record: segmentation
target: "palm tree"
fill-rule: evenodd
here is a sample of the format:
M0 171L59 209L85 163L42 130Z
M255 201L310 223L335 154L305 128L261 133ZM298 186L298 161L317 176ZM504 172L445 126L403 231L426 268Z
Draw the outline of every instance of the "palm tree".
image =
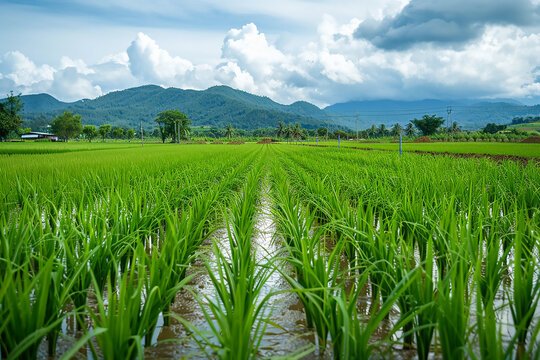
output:
M368 131L369 137L375 137L377 133L377 128L375 124L373 124Z
M461 129L457 122L453 122L451 126L450 131L452 133L457 133L461 132Z
M291 133L292 137L296 140L298 138L302 135L302 128L299 123L296 123L292 129Z
M288 126L285 126L284 133L285 137L287 140L288 143L290 138L293 134L293 130L291 126L290 125L286 125Z
M232 136L234 132L234 126L233 128L232 124L228 124L225 129L225 136L229 138L229 140Z
M190 126L189 126L191 122L189 118L185 117L183 118L182 118L178 125L179 127L179 131L180 137L184 138L187 140L189 139L190 133Z
M410 122L406 125L405 130L405 135L409 137L410 137L414 136L415 132L414 124L411 122Z
M391 130L391 134L396 137L399 136L402 131L403 130L401 125L399 123L395 123L392 127Z
M280 138L285 134L285 128L286 126L282 120L281 119L278 123L277 129L276 132L277 137Z
M377 132L380 137L383 137L387 135L388 131L385 125L386 124L380 124L379 128L378 128Z

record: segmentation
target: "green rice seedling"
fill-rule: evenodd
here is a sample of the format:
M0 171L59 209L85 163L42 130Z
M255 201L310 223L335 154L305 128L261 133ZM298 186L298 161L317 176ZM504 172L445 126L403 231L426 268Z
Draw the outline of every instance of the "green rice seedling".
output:
M438 332L441 344L442 355L444 359L460 359L465 358L466 352L467 340L469 332L469 304L467 283L468 279L468 267L465 255L457 249L450 249L452 265L443 279L438 281L438 293L437 304L438 314L437 318Z
M239 196L234 198L228 218L227 234L230 257L220 249L215 240L213 244L213 251L215 258L215 265L209 259L205 263L210 279L215 287L216 299L207 297L204 301L200 300L204 315L208 322L213 337L209 337L198 330L194 330L198 335L201 346L208 345L212 347L220 359L249 359L256 358L258 349L266 328L267 321L265 308L271 294L262 297L263 286L273 271L268 264L257 265L253 247L251 241L253 236L259 179L259 168L255 167L250 174Z
M326 231L323 227L313 228L316 216L306 208L301 208L298 202L288 192L285 182L278 183L274 182L274 190L275 216L278 223L278 229L285 239L286 249L285 261L291 265L295 271L296 278L290 275L285 271L280 271L282 275L289 283L292 288L298 295L304 307L308 327L313 327L316 331L320 350L325 350L329 334L329 327L328 320L331 312L335 307L335 300L332 295L336 292L336 287L341 279L340 262L344 242L338 241L333 249L328 252L322 240Z
M479 353L481 358L486 359L502 359L508 356L504 351L501 330L497 322L497 318L495 310L495 297L502 281L504 275L507 270L506 260L508 256L509 248L503 251L503 246L500 234L496 229L497 225L496 221L491 221L486 227L484 238L485 238L485 248L480 246L476 261L475 270L473 281L476 285L476 330L479 342ZM474 352L473 348L470 352Z
M0 213L0 224L1 228L0 235L0 275L6 274L8 270L8 265L11 265L10 271L18 271L18 267L27 264L31 256L31 248L29 241L32 232L35 231L31 226L24 226L23 223L29 220L34 215L34 210L25 206L20 211L17 218L12 214L4 212ZM18 239L18 241L13 241L13 239Z
M433 277L433 247L431 239L428 239L426 246L426 258L420 263L418 280L412 284L410 288L410 293L413 304L415 317L414 322L414 331L416 342L417 355L420 360L424 360L428 358L434 333L437 323L437 317L438 311L437 307L435 283Z
M498 326L496 313L494 308L493 299L485 302L481 296L476 296L476 311L475 315L476 319L476 331L478 335L479 345L478 343L480 358L485 359L504 359L508 357L503 348L503 341L500 327ZM475 349L470 350L473 354Z
M396 285L382 304L378 312L370 315L366 320L359 316L357 304L359 293L367 282L369 270L359 277L354 289L348 294L342 290L333 295L336 307L330 318L330 332L333 348L333 354L335 359L369 359L374 349L380 341L373 341L374 334L398 300L416 280L417 274L417 270L409 271ZM401 326L400 321L386 337L390 337L395 330ZM410 320L402 318L405 322Z
M370 272L370 281L372 288L372 311L376 311L377 306L388 297L394 288L395 258L397 251L396 237L397 235L397 222L392 220L382 219L380 228L377 232L373 227L367 230L367 236L365 240L367 249L366 253L370 257L365 260L372 264L372 269Z
M95 242L87 237L93 236L94 231L90 220L87 217L84 222L84 228L80 228L78 225L74 225L69 233L64 235L61 243L63 248L63 254L66 264L66 278L71 280L73 284L72 290L69 295L73 304L76 315L76 324L79 329L85 329L84 311L87 303L88 291L92 283L92 260L95 259L95 254L102 249L99 247L91 247ZM81 224L81 218L85 217L86 212L80 211L77 215L78 218L77 223Z
M400 312L400 319L399 321L402 325L403 347L408 349L413 347L414 339L414 316L417 311L413 289L421 281L420 276L423 269L421 266L417 267L417 263L414 254L414 245L411 244L398 237L395 243L394 251L396 252L394 266L391 268L392 272L391 278L394 284L401 281L407 277L412 270L416 268L418 273L415 283L410 286L404 288L402 294L398 297L397 302ZM396 287L392 285L392 290Z
M517 358L527 358L525 353L527 337L534 315L536 309L540 300L540 282L538 278L538 260L537 256L538 248L538 233L533 231L533 227L531 221L525 211L520 210L516 210L514 245L513 277L512 282L512 295L510 298L510 307L516 333L512 342L512 346L517 342Z
M116 276L117 282L113 284L109 275L106 290L106 296L100 291L97 282L93 281L97 303L97 312L87 309L95 327L107 330L95 335L102 354L105 359L113 359L122 358L131 359L144 357L142 345L142 339L148 331L152 330L161 310L156 304L159 300L160 288L154 287L145 291L144 286L147 275L144 250L141 245L135 251L127 271Z
M0 340L2 357L9 359L25 358L30 359L36 359L39 345L45 336L51 337L49 341L55 344L56 329L63 319L61 312L62 300L58 298L61 285L59 281L56 260L52 258L43 262L35 274L31 275L29 263L19 265L15 268L8 262L6 270L2 275L0 286L0 316L2 320L0 327Z
M421 197L415 191L411 194L403 197L402 204L399 210L402 224L401 230L404 238L411 242L413 246L418 246L419 254L421 261L426 260L427 252L427 242L430 237L430 229L429 222L424 215L425 211L424 204Z
M185 276L180 280L175 276L174 269L177 264L174 258L174 253L166 256L158 251L152 251L151 254L145 254L139 253L139 256L147 256L146 262L147 266L147 276L144 282L144 294L150 294L157 289L155 293L155 300L147 306L152 308L149 312L148 326L145 332L145 346L150 346L152 343L152 337L157 325L158 318L160 313L164 312L163 317L169 321L169 316L168 312L170 304L174 301L176 294L191 280L192 276Z

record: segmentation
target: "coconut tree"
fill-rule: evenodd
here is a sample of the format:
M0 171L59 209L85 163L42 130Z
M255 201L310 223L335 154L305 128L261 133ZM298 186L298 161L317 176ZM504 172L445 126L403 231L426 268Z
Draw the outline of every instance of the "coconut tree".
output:
M296 123L292 128L291 132L292 137L296 140L301 137L303 130L300 124L298 123Z
M399 136L403 129L401 125L399 123L395 123L392 127L390 133L391 131L391 135L395 137Z
M411 137L415 135L415 128L413 123L411 122L409 122L406 126L404 130L405 130L405 135L409 137Z
M285 130L286 126L284 122L281 119L278 123L277 127L276 132L277 137L280 138L285 135Z
M230 139L234 133L234 129L235 130L232 124L228 124L225 129L225 136L229 138Z

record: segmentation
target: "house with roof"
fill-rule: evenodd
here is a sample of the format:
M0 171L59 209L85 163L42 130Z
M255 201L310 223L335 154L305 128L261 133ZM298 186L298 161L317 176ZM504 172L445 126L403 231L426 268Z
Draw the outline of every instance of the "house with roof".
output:
M21 137L22 140L33 140L44 139L48 139L51 141L58 141L59 139L57 135L48 133L40 132L27 132L29 133L22 134Z

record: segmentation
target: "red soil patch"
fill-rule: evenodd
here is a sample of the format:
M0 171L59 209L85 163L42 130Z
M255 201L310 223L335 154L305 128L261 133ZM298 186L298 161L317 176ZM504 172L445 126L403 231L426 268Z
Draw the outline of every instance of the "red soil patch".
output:
M414 143L427 143L431 142L431 139L429 137L425 136L421 136L414 140Z
M464 153L437 152L423 151L418 151L411 151L417 154L437 156L445 156L457 158L475 158L477 159L484 158L500 163L508 160L517 162L523 165L527 165L529 163L540 164L540 158L529 158L520 156L512 155L504 155L486 154Z
M540 136L531 136L522 140L521 143L540 143Z

